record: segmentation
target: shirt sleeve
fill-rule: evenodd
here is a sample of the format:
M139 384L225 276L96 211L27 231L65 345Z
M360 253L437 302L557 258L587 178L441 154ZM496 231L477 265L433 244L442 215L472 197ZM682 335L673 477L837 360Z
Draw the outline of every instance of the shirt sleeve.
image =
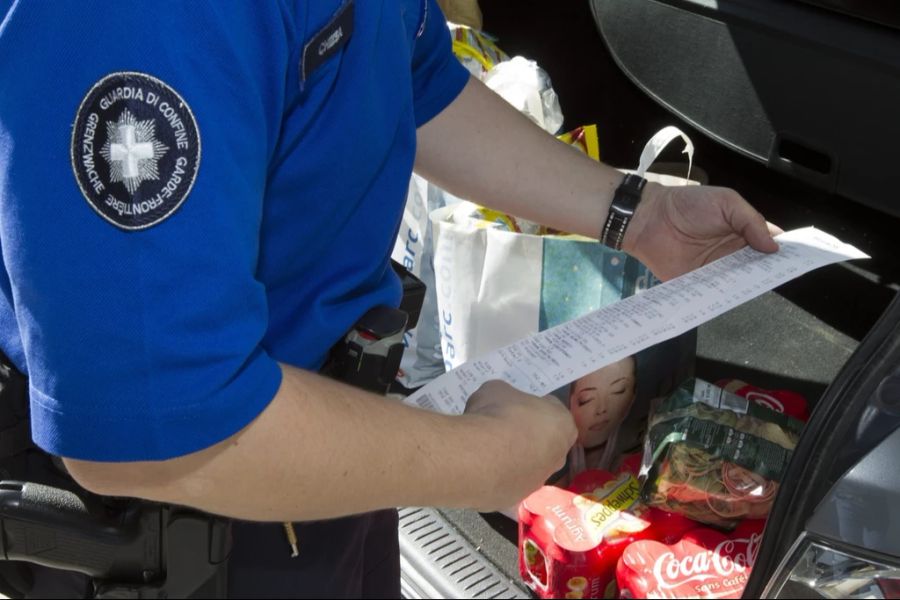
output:
M17 81L0 95L0 141L7 140L7 173L0 172L0 238L30 385L33 440L47 452L72 458L101 461L162 460L203 449L232 435L252 421L272 399L280 383L280 368L260 345L268 323L266 292L256 275L267 162L277 138L284 82L291 50L279 3L216 2L138 2L20 3L8 14L0 35L0 81Z
M457 97L468 81L469 73L459 62L453 54L450 33L443 15L435 0L424 0L423 14L421 26L414 50L413 61L414 108L417 127L423 125L437 115Z

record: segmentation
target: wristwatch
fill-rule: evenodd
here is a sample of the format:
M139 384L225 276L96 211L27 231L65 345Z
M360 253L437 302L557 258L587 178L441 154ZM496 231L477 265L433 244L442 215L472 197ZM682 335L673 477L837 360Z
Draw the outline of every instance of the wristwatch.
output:
M632 174L626 174L623 180L616 190L608 214L600 239L601 243L616 250L621 250L626 230L633 216L641 197L642 191L647 182L645 178Z

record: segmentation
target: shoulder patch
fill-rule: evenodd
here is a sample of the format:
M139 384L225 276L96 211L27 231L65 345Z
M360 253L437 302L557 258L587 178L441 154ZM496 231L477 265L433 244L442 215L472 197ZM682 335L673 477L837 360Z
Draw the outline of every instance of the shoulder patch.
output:
M157 78L139 72L117 72L105 76L92 87L79 106L74 123L71 142L71 161L76 180L89 205L104 219L123 230L142 230L157 224L171 216L182 204L191 190L197 175L201 154L201 141L195 118L189 106L173 88Z

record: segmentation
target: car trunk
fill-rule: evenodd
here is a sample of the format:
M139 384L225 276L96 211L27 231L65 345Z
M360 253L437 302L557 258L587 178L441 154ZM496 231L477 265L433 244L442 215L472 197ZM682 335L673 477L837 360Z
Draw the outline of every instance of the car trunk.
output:
M582 124L598 124L602 160L615 166L633 168L645 141L664 125L674 124L685 130L695 143L695 163L707 173L710 184L736 188L772 222L786 229L814 225L865 251L873 259L821 268L741 306L699 328L696 374L703 379L739 378L757 386L794 390L805 395L813 407L898 290L898 264L894 259L900 248L900 220L770 169L766 165L726 147L666 110L635 85L615 63L596 29L588 2L553 3L548 0L520 0L514 3L483 0L484 30L498 37L498 45L511 55L522 55L535 60L550 74L564 114L566 130ZM440 511L462 536L511 581L517 581L515 523L501 515L483 515L468 511ZM663 160L681 161L676 151L662 156ZM470 593L482 591L474 585Z

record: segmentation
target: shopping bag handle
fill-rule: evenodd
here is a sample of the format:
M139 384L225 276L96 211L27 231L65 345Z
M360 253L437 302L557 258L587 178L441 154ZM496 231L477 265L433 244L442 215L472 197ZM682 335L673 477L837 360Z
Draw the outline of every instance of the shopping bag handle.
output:
M685 181L689 181L691 172L694 150L694 146L690 138L678 128L674 126L668 126L656 132L646 144L640 157L638 169L636 171L639 176L643 177L648 169L656 160L664 148L676 138L679 137L685 142L685 147L683 153L688 155L688 169Z

